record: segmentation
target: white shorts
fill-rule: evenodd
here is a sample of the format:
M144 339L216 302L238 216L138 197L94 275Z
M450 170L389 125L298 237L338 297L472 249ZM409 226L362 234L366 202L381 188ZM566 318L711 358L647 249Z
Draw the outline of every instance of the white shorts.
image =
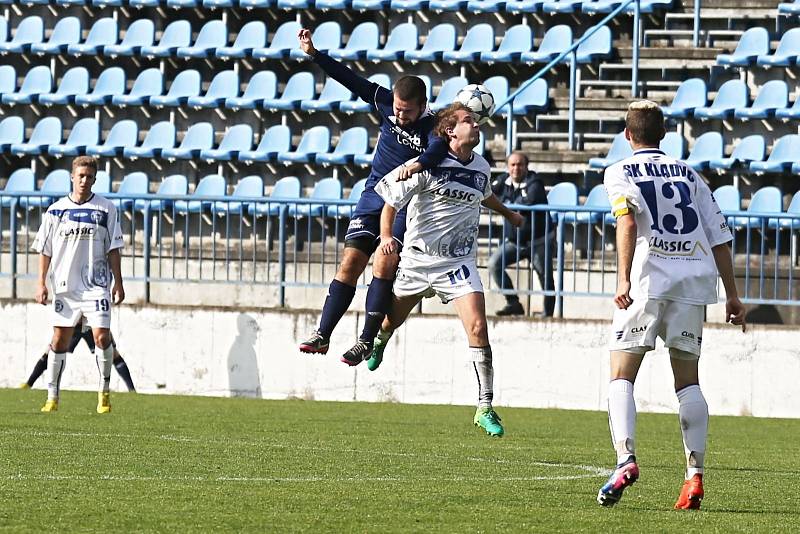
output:
M95 328L110 328L112 299L109 292L95 294L89 296L74 292L69 292L56 295L53 302L53 325L57 327L75 327L84 317L88 326Z
M402 260L393 286L393 291L396 296L401 297L420 295L426 298L437 296L446 304L455 299L468 294L478 292L483 292L483 286L474 261L470 261L457 267L444 270L440 268L429 269L417 266L412 267L404 266Z
M705 306L660 299L639 299L635 300L627 310L617 309L613 317L610 350L631 352L641 354L654 349L656 338L661 337L667 348L674 348L694 355L695 360L700 356Z

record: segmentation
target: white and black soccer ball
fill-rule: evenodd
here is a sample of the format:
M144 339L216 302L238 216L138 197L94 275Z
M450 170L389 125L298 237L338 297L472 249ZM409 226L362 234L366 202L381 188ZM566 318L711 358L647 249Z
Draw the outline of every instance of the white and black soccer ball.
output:
M478 124L483 124L488 121L494 111L495 102L492 94L487 87L481 84L469 84L459 91L455 100L464 105L471 110Z

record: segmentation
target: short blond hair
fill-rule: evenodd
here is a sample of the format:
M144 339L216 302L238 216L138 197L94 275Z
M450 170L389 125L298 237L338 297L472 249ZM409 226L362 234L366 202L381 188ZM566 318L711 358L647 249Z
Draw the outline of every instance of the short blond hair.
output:
M625 124L631 138L636 144L651 146L658 146L666 132L664 122L664 116L660 106L654 102L647 100L633 101L628 108L625 119Z
M448 139L447 129L454 129L458 121L455 113L460 110L472 113L471 110L463 104L456 102L441 111L437 115L434 130L434 134L445 139Z
M73 160L72 165L72 172L75 172L76 169L80 167L87 167L93 169L96 175L98 168L97 161L95 158L88 156L78 156Z

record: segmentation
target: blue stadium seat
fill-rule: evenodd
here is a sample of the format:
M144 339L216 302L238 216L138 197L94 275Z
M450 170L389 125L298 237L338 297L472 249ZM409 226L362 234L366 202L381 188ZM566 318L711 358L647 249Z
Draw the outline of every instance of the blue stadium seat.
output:
M230 161L237 158L238 154L242 151L248 151L252 149L253 141L253 132L251 127L247 124L238 124L229 128L226 132L217 149L210 148L200 151L200 158L209 162L214 161Z
M178 47L176 55L183 58L206 58L214 55L217 49L227 46L228 42L228 33L226 25L222 20L211 20L202 26L193 45Z
M355 156L366 154L369 150L369 136L366 128L357 126L348 129L342 132L337 143L332 153L317 153L315 157L315 163L325 165L342 165L351 164Z
M491 52L494 48L494 31L491 25L486 23L481 23L473 26L468 30L458 50L449 51L445 51L442 56L443 60L454 64L460 62L473 62L479 59L482 52Z
M548 0L543 2L542 7L542 12L551 14L562 13L570 14L581 11L581 4L585 1L583 0Z
M673 0L640 0L640 13L645 14L653 13L659 9L666 10L673 6ZM633 14L635 8L633 4L629 4L623 11L627 14Z
M202 7L210 10L219 9L231 8L236 7L238 0L202 0Z
M162 121L151 125L143 141L141 146L133 146L125 147L123 151L123 156L128 159L134 160L140 158L155 158L160 157L164 149L174 148L176 137L176 130L174 125L169 121Z
M352 8L357 11L376 10L382 10L390 6L390 0L352 0Z
M549 102L548 84L544 78L539 78L516 96L512 104L513 115L527 115L531 113L545 110L548 106Z
M608 153L605 158L591 158L589 161L590 168L603 169L615 163L633 155L633 151L629 142L625 137L624 132L619 132L614 138Z
M216 57L224 59L243 58L250 55L253 50L266 47L267 33L267 28L264 22L256 20L247 23L241 28L237 35L233 45L217 48L215 53Z
M705 171L709 166L710 161L722 159L724 155L724 142L721 134L717 132L707 132L697 137L688 157L685 162L697 171Z
M365 189L367 179L361 179L354 184L348 196L348 200L352 203L348 205L337 205L329 206L327 212L328 217L340 219L347 219L352 218L352 214L361 196Z
M721 86L711 106L705 107L699 107L694 110L694 117L701 119L724 119L732 117L734 113L737 109L746 107L749 100L749 91L747 86L742 80L729 80Z
M770 40L768 31L764 28L757 27L748 29L742 36L732 54L721 54L717 56L716 60L718 64L725 66L735 66L746 67L755 64L758 56L768 55L770 47Z
M380 33L377 24L368 21L360 24L354 28L350 35L344 48L333 49L328 52L331 57L340 60L349 60L354 61L366 58L368 52L379 48Z
M8 22L5 16L0 16L0 42L6 42L8 38ZM12 0L2 0L0 3L1 4L8 2L9 5L13 5L14 1Z
M103 55L111 57L124 56L131 56L138 55L141 51L143 47L152 46L154 42L155 30L153 21L149 19L140 19L133 22L127 27L125 35L120 44L106 45L103 49Z
M367 51L366 58L371 61L375 62L386 61L396 61L402 59L404 53L408 50L417 50L419 37L417 25L410 23L402 23L392 29L387 39L385 46L381 49L375 49Z
M177 20L170 23L164 30L159 40L158 44L150 46L143 46L140 51L140 54L145 57L169 57L175 55L178 49L184 47L188 47L191 41L191 36L192 32L191 25L188 20Z
M115 123L112 127L103 143L87 147L86 154L91 156L108 157L120 156L123 152L124 148L130 146L135 146L138 140L138 126L136 122L130 119L126 119Z
M167 0L166 4L168 8L176 9L187 8L196 8L202 4L202 0Z
M507 98L509 93L509 83L505 76L494 76L484 81L485 86L492 94L495 100L496 105ZM504 116L508 113L509 105L507 104L501 109L495 109L494 113L495 115Z
M734 117L741 120L758 119L765 119L775 115L776 109L784 109L788 107L789 89L785 81L781 80L770 80L761 87L758 94L750 107L746 108L736 109L734 113Z
M58 55L66 52L69 45L79 43L81 38L81 24L79 18L72 16L59 19L46 42L37 43L31 44L31 52L39 55L48 54Z
M116 19L108 17L98 19L91 28L85 42L74 44L70 44L67 48L68 54L77 56L84 55L99 55L105 46L117 44L118 40L118 28Z
M355 100L344 101L339 104L339 111L347 113L360 112L369 112L373 110L372 105L367 103L359 97ZM369 81L370 81L388 89L391 87L391 82L388 75L380 73L369 77Z
M57 5L66 7L69 6L84 6L90 4L89 0L54 0Z
M582 2L581 11L588 14L609 13L621 5L622 1L620 0L589 0Z
M238 160L247 163L275 161L277 157L278 153L287 152L291 149L291 132L287 125L275 125L266 130L262 135L258 146L255 150L249 151L241 151L238 155Z
M126 80L124 70L120 67L110 67L100 73L91 92L83 95L76 95L75 104L85 106L92 105L103 105L111 103L113 97L124 93Z
M566 212L563 219L566 224L597 224L614 225L616 221L614 217L611 213L611 207L608 195L603 184L598 184L591 189L583 205L585 207L589 207L597 209L599 211L585 212ZM589 232L590 239L593 234Z
M789 107L787 102L787 107L775 110L775 117L780 119L784 122L788 122L789 120L796 119L800 118L800 98L797 98L791 107Z
M301 102L300 107L301 110L312 112L317 111L330 111L338 109L341 103L351 101L354 96L352 92L346 88L333 78L327 78L320 95L317 99L311 100L305 100Z
M496 51L488 51L480 53L480 61L487 63L502 62L509 63L519 61L521 54L531 50L533 43L533 35L530 25L518 24L509 28L504 35L500 44Z
M777 187L771 186L767 186L759 189L752 195L747 211L755 213L771 213L780 214L783 212L781 191ZM737 228L765 229L769 219L755 216L751 217L738 216L733 218L733 226Z
M188 181L185 175L179 174L175 174L165 177L160 184L156 194L163 197L188 195ZM161 213L171 211L174 204L174 200L163 198L150 200L140 199L135 201L135 210L140 211L148 210L151 212Z
M451 24L447 23L443 23L436 26L431 29L424 44L420 50L412 49L406 50L403 55L404 60L414 63L421 61L437 61L441 59L444 52L454 50L456 43L456 28Z
M293 176L287 176L278 180L270 193L269 200L274 201L283 201L300 199L301 193L301 185L299 179ZM254 209L248 208L249 214L257 216L277 216L284 205L276 202L264 203L256 204Z
M212 125L208 122L193 123L186 132L179 146L175 148L164 149L161 154L162 158L169 159L192 159L197 158L202 150L211 148L213 146L214 132Z
M580 44L576 50L576 60L578 64L585 64L592 63L596 60L609 58L612 53L612 32L608 26L602 26L585 41ZM593 29L590 28L584 35Z
M505 10L506 0L470 0L467 4L466 9L468 12L477 14L484 13L497 13Z
M15 143L10 146L10 153L17 155L40 155L45 154L50 146L60 144L62 139L62 125L60 119L56 117L45 117L36 124L27 142Z
M345 10L351 8L351 0L316 0L314 4L316 9L321 11L336 10Z
M788 67L797 64L797 60L800 55L800 28L791 28L783 34L775 52L772 54L759 55L756 59L756 65L769 68L773 66Z
M254 175L241 178L234 188L231 199L242 198L263 198L264 194L264 187L263 180L260 176ZM212 213L219 216L234 215L241 215L252 212L256 204L255 202L250 202L234 201L232 200L227 202L221 201L214 202L211 209Z
M342 197L342 186L340 182L337 178L325 178L318 180L309 198L321 200L340 200ZM299 205L293 205L289 207L288 212L289 216L294 217L311 217L324 216L326 209L326 205L322 204L301 204Z
M69 156L77 156L85 154L87 147L96 145L98 143L100 134L100 126L97 120L93 118L82 118L74 124L65 143L49 146L47 152L51 155L56 157Z
M312 35L312 39L317 50L324 52L341 48L342 36L342 32L341 27L338 22L332 21L328 21L317 26ZM311 60L309 56L299 48L299 43L295 34L295 43L289 53L289 58L298 61L304 61Z
M683 159L685 151L685 139L677 132L667 132L665 136L661 141L659 147L666 155L676 159Z
M56 200L70 193L71 189L70 172L61 168L50 172L44 179L41 189L38 192L43 196L27 197L20 198L19 206L26 209L41 208L46 208Z
M305 131L296 150L292 151L279 152L276 160L287 165L294 163L306 163L313 162L317 154L326 153L330 151L330 129L326 126L315 126Z
M45 66L37 66L32 68L26 75L21 86L18 91L11 93L4 93L0 99L5 104L30 104L35 102L40 94L50 93L52 91L53 81L49 67Z
M113 96L111 101L114 105L122 107L127 106L140 106L148 104L151 97L159 96L163 93L164 87L162 72L156 68L149 68L139 73L133 84L130 93Z
M713 159L708 162L711 169L721 169L728 170L737 167L744 167L749 169L750 163L754 161L763 161L766 154L766 143L763 136L759 134L752 134L742 139L734 145L734 149L730 157L721 157L718 159Z
M273 59L282 59L286 57L290 51L298 47L298 40L297 36L302 27L299 22L293 21L288 21L279 26L274 35L272 40L268 46L264 48L257 48L252 51L252 57L260 60Z
M297 72L287 82L283 92L279 98L273 99L265 99L263 105L265 109L290 111L299 108L302 101L315 99L315 84L313 76L310 72Z
M542 8L543 0L508 0L505 7L506 12L513 14L523 14L540 12Z
M353 163L361 167L368 167L372 164L377 146L377 142L373 149L373 150L366 154L362 155L355 155Z
M570 182L563 182L555 185L551 189L547 194L548 205L565 208L578 206L578 191L576 185ZM553 212L550 214L553 221L564 221L565 212Z
M766 161L754 161L750 163L750 171L760 174L763 173L779 173L791 170L792 165L797 159L797 154L800 154L800 135L794 134L788 134L776 140L770 153Z
M149 193L149 176L143 172L132 172L123 177L122 183L120 185L117 194L123 196L132 196L145 195ZM115 198L111 200L116 206L118 211L123 211L130 210L134 205L134 199L128 198ZM147 202L139 198L138 203Z
M713 191L712 195L718 206L723 214L742 210L741 209L741 198L739 190L735 187L731 185L724 185ZM726 221L729 226L733 227L733 217L726 217Z
M276 5L277 8L287 11L297 11L309 9L313 4L313 0L277 0Z
M391 10L395 12L412 11L427 11L429 4L429 0L390 0L389 6Z
M692 78L682 82L677 90L670 106L662 107L662 111L666 117L684 119L691 116L696 108L707 106L707 89L705 81L699 78Z
M252 76L249 81L242 96L238 97L230 97L225 99L224 107L231 109L254 109L262 107L264 100L269 99L275 99L277 90L277 81L275 73L271 71L259 71Z
M38 16L30 16L21 20L18 25L11 40L0 42L0 53L4 54L11 53L21 54L29 52L33 44L42 43L44 36L44 24L42 18Z
M796 15L800 14L800 0L795 0L792 2L786 2L778 4L778 13L789 16Z
M204 197L221 197L226 195L226 183L224 177L217 175L210 175L202 178L191 197L201 199ZM213 202L208 200L175 200L174 205L175 213L186 215L192 213L200 213L210 208Z
M776 228L796 230L800 228L800 218L770 218L768 221L769 228ZM800 190L794 194L785 213L800 216Z
M275 0L239 0L239 7L249 11L256 8L269 8L275 5Z
M110 176L107 171L102 170L98 170L96 174L95 181L91 189L92 192L96 194L105 195L111 192L111 180Z
M439 111L452 104L459 91L469 83L466 78L459 76L444 80L435 99L429 103L429 106L432 111Z
M19 144L24 141L25 127L23 119L17 116L10 116L0 120L0 154L8 151L13 144Z
M200 74L197 70L191 69L177 73L166 95L162 96L154 96L149 99L149 105L156 107L163 107L167 106L176 107L187 103L188 99L194 96L199 96L201 88L201 78Z
M130 7L140 9L148 7L153 8L157 8L161 4L163 0L128 0Z
M72 67L64 73L57 89L54 93L48 93L40 94L37 99L40 104L47 106L56 104L63 105L74 103L77 95L87 94L89 86L89 73L87 69L83 67Z
M92 6L100 8L111 7L119 7L123 6L123 3L128 1L126 0L91 0Z
M9 93L14 93L16 89L16 71L12 65L2 65L0 68L0 99L5 94Z
M520 61L531 64L536 63L547 63L572 46L572 31L570 26L560 24L549 28L546 32L537 50L521 54Z
M195 109L208 108L216 108L220 106L229 98L234 98L239 96L239 78L236 70L225 70L216 74L210 83L205 94L201 96L193 96L188 98L187 105Z
M21 168L14 171L8 179L3 190L3 193L35 191L35 177L31 168ZM4 196L0 195L0 207L7 208L17 205L21 199L17 197ZM0 130L0 135L2 135L2 130Z

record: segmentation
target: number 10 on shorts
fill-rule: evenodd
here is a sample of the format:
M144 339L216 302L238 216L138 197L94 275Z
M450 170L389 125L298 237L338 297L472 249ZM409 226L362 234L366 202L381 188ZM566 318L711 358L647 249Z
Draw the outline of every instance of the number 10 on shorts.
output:
M466 265L463 265L457 269L452 271L448 271L446 274L449 279L451 285L455 285L459 281L463 281L468 279L470 275L470 271L468 269Z

